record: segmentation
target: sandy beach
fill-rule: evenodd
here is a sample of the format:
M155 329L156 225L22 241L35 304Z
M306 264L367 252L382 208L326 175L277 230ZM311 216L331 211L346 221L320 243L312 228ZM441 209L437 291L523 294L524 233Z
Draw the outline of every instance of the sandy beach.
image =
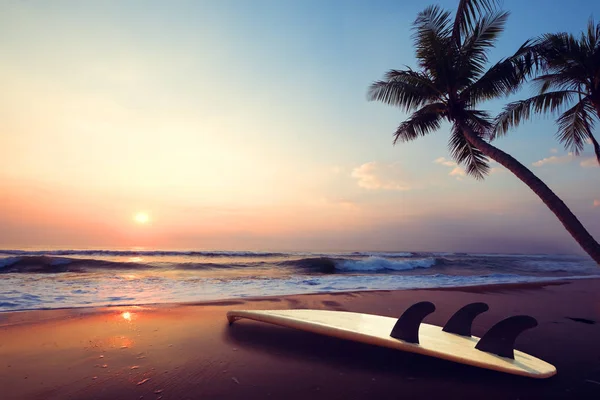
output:
M590 279L539 284L501 285L432 290L384 291L292 296L193 304L31 311L0 314L0 385L3 399L234 399L287 398L291 399L432 398L442 395L446 398L524 399L529 398L598 398L600 391L600 280ZM396 316L412 303L425 300L433 301L438 309L424 321L442 326L454 311L468 302L485 301L491 309L474 320L473 333L479 337L497 321L510 315L529 314L538 320L539 326L523 333L517 340L516 348L554 364L559 372L555 377L543 380L518 377L456 364L432 358L345 341L250 321L241 321L229 327L225 317L226 311L233 309L275 309L304 308L342 310Z

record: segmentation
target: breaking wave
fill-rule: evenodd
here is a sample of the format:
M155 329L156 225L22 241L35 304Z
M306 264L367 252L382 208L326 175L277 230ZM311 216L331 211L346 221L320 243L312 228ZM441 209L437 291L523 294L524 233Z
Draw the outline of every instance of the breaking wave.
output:
M372 256L362 259L356 259L321 257L313 257L279 261L275 262L261 261L238 263L188 262L164 262L156 261L148 263L128 261L117 261L45 256L29 256L11 257L0 259L0 273L50 273L73 272L90 272L96 270L137 270L185 270L246 269L251 270L255 268L285 268L304 273L338 273L351 272L355 273L366 272L403 271L420 268L428 268L438 264L443 264L443 260L433 258L411 259L388 259L381 257Z
M519 258L511 256L504 257L498 256L452 254L430 253L371 253L365 252L343 253L266 253L244 252L192 252L188 255L181 252L148 252L148 256L141 252L105 251L78 252L69 256L71 250L58 250L51 252L42 252L10 251L0 250L0 273L55 273L72 272L79 273L117 270L180 271L194 272L213 271L213 275L223 272L234 273L240 276L251 275L258 271L263 275L270 270L279 275L284 274L429 274L441 273L452 275L483 275L493 273L505 273L535 276L577 275L597 274L597 267L593 261L574 256L547 256L538 258L528 257Z
M428 268L436 265L437 259L433 258L398 260L390 260L380 257L372 256L363 260L345 260L336 265L336 268L343 271L368 271L372 272L377 271L404 271L419 268Z

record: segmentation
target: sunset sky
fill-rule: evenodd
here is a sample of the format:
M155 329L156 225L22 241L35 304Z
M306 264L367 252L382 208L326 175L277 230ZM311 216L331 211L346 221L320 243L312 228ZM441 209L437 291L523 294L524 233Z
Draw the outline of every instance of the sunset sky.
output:
M36 1L1 0L0 13L0 248L53 247L92 248L145 246L149 248L259 250L371 250L521 252L581 252L556 218L526 186L497 164L485 182L474 181L452 163L447 150L448 126L422 140L392 146L392 133L407 114L383 104L365 100L368 86L390 69L416 65L409 30L416 14L431 2L378 0ZM580 158L568 155L554 137L556 129L552 119L537 118L494 143L531 168L562 197L596 238L600 238L600 170L593 161L591 145ZM492 59L509 55L528 38L549 31L581 32L591 15L600 20L600 1L504 0L504 8L513 13ZM454 11L457 0L444 0L436 2ZM488 109L497 113L504 101L486 103ZM526 90L513 98L521 98L532 92Z

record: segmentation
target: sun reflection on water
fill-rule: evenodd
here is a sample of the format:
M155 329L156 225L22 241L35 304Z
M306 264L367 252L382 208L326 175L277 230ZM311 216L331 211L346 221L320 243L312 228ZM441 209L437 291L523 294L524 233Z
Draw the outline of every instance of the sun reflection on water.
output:
M123 312L121 315L123 319L128 320L126 321L131 322L132 318L132 314L129 312Z

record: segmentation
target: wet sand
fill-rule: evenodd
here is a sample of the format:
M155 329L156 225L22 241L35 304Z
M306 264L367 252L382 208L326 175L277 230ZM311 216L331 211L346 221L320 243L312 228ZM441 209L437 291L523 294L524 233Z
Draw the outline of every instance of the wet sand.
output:
M291 296L194 304L35 311L0 314L0 398L5 399L337 399L459 398L470 399L600 398L600 279L538 284L502 285L444 289L366 292ZM470 302L485 301L491 309L474 320L473 334L480 336L496 322L511 315L527 314L537 318L539 326L525 332L517 339L516 348L554 364L558 370L557 376L545 380L517 377L408 353L350 342L246 320L228 326L225 315L230 309L273 309L306 308L354 311L397 317L411 304L425 300L435 302L437 310L423 321L442 326L459 307Z

